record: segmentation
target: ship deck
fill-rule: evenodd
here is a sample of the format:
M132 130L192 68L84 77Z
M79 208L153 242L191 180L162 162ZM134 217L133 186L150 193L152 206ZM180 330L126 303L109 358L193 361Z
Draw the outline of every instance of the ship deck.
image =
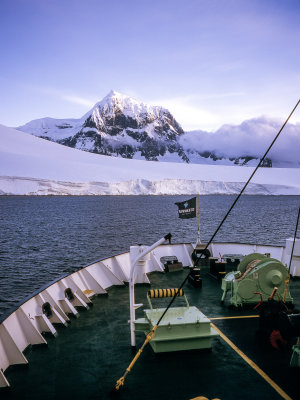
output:
M221 283L207 274L206 267L202 267L201 276L203 280L203 288L194 288L188 282L185 286L185 292L191 305L198 307L234 345L254 363L273 381L273 385L251 366L221 337L214 339L211 351L205 350L159 354L155 355L150 346L147 346L125 381L125 385L118 394L121 399L139 400L144 399L192 399L198 396L204 396L209 399L218 398L222 400L240 398L244 400L263 399L299 399L299 369L290 369L289 363L292 352L290 348L279 351L272 348L257 335L258 321L257 312L252 309L231 309L228 304L221 305ZM30 364L24 366L9 367L5 374L10 382L12 387L1 390L1 399L52 399L56 398L89 399L108 399L116 395L113 391L116 380L123 375L133 356L130 344L128 286L123 287L110 287L107 295L95 296L91 310L81 310L79 318L72 318L69 327L57 326L58 337L47 336L48 345L31 346L24 352ZM150 274L151 288L178 287L188 272L184 270L165 274L156 272ZM146 295L149 285L141 284L135 287L137 303L142 302L148 308ZM300 280L291 282L291 293L295 300L295 309L300 311ZM137 337L138 348L144 341L144 335L140 332ZM167 304L167 299L159 300L159 306ZM141 308L137 312L137 317L143 317ZM251 316L248 318L227 318L240 316ZM279 394L278 387L284 392Z

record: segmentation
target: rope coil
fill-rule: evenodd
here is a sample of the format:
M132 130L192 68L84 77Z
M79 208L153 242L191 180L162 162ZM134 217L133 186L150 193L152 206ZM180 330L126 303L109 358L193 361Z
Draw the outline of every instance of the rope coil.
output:
M177 296L177 297L185 295L183 289L173 288L169 288L167 289L152 289L148 291L148 294L149 298L161 298Z

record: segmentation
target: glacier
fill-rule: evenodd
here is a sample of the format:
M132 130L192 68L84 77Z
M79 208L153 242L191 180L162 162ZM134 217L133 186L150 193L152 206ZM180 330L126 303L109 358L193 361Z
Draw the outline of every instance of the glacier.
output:
M0 195L164 195L187 194L235 194L239 192L253 171L253 167L228 166L148 161L105 156L71 148L10 128L0 125ZM248 194L281 195L300 195L300 168L260 168L255 175L246 192Z

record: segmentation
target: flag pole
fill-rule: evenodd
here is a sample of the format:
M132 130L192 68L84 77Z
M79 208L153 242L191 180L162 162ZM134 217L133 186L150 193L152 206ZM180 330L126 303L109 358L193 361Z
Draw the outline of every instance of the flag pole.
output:
M198 222L198 234L196 246L197 247L201 245L200 232L200 196L198 192L197 197L197 202L198 208L197 206Z

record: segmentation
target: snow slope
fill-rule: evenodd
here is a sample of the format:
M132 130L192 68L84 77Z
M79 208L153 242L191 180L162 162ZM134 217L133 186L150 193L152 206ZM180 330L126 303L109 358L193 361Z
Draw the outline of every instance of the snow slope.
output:
M152 194L237 193L253 171L252 167L218 166L164 162L155 162L112 157L99 155L74 149L51 142L11 128L0 126L0 194L72 194L81 195L98 194ZM261 168L254 177L247 193L256 194L300 194L300 169Z

